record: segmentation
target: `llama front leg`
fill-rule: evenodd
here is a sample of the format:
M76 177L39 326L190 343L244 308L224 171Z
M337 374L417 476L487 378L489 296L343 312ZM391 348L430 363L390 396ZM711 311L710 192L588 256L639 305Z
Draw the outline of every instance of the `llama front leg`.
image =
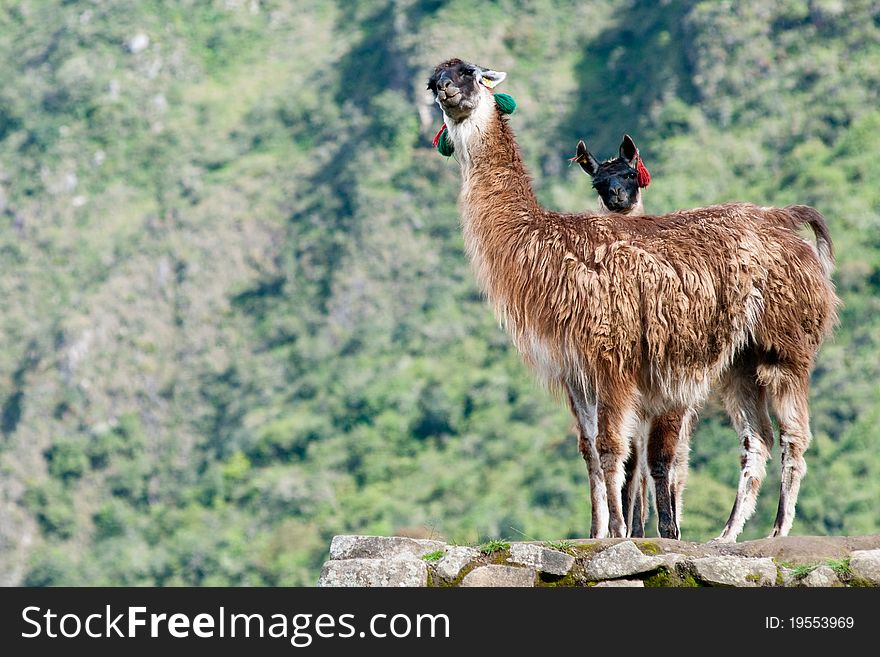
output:
M780 379L780 383L773 387L771 397L780 424L781 471L780 495L778 509L772 532L771 537L788 535L794 519L796 506L801 480L806 472L806 463L803 456L811 440L809 421L807 386L808 378L791 384L791 379Z
M627 527L623 513L622 493L625 476L624 463L630 448L630 437L635 421L635 414L631 404L621 404L613 403L605 404L604 400L599 409L598 422L598 432L596 444L600 464L604 478L608 512L608 529L610 537L626 537Z
M596 446L597 432L597 403L595 395L592 391L585 391L579 383L566 384L570 408L576 420L578 428L578 448L587 466L591 503L591 538L605 538L608 534L608 505L605 480Z
M601 467L598 453L596 449L595 437L589 438L580 432L578 443L579 450L587 465L591 502L591 538L604 538L608 536L608 505L604 475Z

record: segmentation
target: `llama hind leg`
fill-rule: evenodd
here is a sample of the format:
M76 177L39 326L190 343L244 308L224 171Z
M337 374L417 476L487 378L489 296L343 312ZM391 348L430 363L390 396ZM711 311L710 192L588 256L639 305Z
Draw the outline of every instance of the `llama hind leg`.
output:
M679 438L672 467L673 474L672 497L674 516L680 535L681 531L683 504L683 495L689 472L689 456L691 435L696 418L696 412L694 408L690 408L683 415L679 434Z
M780 425L781 467L781 478L779 504L777 514L770 537L788 535L794 519L796 506L801 480L807 470L806 463L803 456L811 440L808 404L808 378L804 378L796 382L789 379L776 383L771 390L772 403Z
M626 462L625 471L623 506L623 514L628 529L627 535L631 537L644 537L649 504L647 487L648 483L647 468L645 460L645 445L647 441L645 422L641 422L631 441L629 457Z
M677 539L681 537L676 507L677 499L676 478L677 457L679 453L679 443L683 424L687 411L675 411L653 418L648 439L648 465L654 482L658 521L658 530L661 537Z
M642 466L636 453L637 447L634 443L630 451L630 455L625 464L625 476L623 490L623 513L627 528L627 537L644 537L645 522L644 503L642 495L643 488L642 484L643 476Z
M753 515L756 506L757 496L766 473L766 462L769 458L773 440L773 432L767 409L766 388L754 382L754 370L744 369L738 376L734 376L725 381L724 394L728 413L740 439L741 449L741 470L735 501L728 520L722 532L714 541L719 542L735 542L749 517Z

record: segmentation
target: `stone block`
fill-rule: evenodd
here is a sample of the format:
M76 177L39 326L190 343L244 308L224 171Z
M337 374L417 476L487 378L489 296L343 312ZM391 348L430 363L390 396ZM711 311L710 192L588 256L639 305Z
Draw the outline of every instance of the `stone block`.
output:
M731 556L700 557L689 561L689 565L694 577L708 584L715 586L746 587L772 586L776 584L777 569L772 559Z
M438 541L400 537L362 536L354 535L339 535L332 538L330 549L330 560L338 560L359 558L376 559L419 559L424 555L438 550L442 550L446 547L445 543Z
M474 569L464 577L461 583L461 587L534 587L536 572L531 568L523 568L499 565L486 565Z
M626 541L609 547L592 558L587 564L585 570L585 577L589 580L601 580L622 578L653 571L665 563L661 557L645 556L632 541Z
M318 587L427 587L427 567L424 561L413 559L397 559L391 560L355 558L342 560L332 560L325 563L322 569L318 583Z
M512 563L517 563L532 567L540 572L561 576L568 575L575 562L575 558L560 551L528 543L515 543L510 545L510 556L507 560Z
M860 550L852 552L850 560L850 567L854 577L862 582L880 586L880 549L874 549L872 550Z
M481 555L481 552L475 548L460 546L447 546L445 554L440 560L436 562L434 567L438 575L443 578L450 581L456 579L459 575L462 569Z

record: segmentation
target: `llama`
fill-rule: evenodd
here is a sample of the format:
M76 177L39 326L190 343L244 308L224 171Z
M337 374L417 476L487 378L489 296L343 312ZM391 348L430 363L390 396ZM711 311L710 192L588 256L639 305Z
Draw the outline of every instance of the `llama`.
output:
M672 441L676 455L673 463L671 481L671 497L678 533L674 538L680 538L680 530L684 488L688 472L688 457L691 431L696 415L696 409L689 409L685 414L671 413L654 419L652 427L642 427L643 431L631 437L632 443L629 456L626 461L622 505L628 536L643 537L648 513L649 468L653 465L647 458L648 433L644 429L655 431L654 445ZM576 154L573 159L592 180L592 185L598 194L598 214L614 212L631 216L645 215L642 192L650 183L650 177L633 140L628 134L624 134L618 152L618 157L600 162L591 154L583 140L577 143Z
M582 140L578 142L575 157L571 160L578 163L584 172L591 177L593 188L598 192L598 213L614 212L634 216L645 215L640 188L646 187L650 181L650 175L645 181L639 174L640 156L632 138L625 134L619 147L619 154L617 158L609 159L601 163L591 154ZM642 164L642 169L647 173Z
M635 425L669 413L684 413L704 400L711 384L718 381L742 443L741 480L730 521L719 539L734 540L754 505L771 439L766 420L768 400L779 419L782 469L779 505L771 536L790 531L810 437L807 391L815 353L833 325L837 301L830 279L833 262L832 244L823 217L810 207L764 208L740 202L650 217L560 213L539 206L511 129L494 103L491 89L507 75L453 58L437 66L427 83L441 109L463 172L459 201L465 248L477 280L526 363L548 387L566 396L579 428L578 448L587 464L592 505L591 537L625 536L621 499L625 460ZM661 534L672 537L677 531L669 480L678 446L658 441L653 430L648 438ZM795 230L808 223L816 236L816 247L806 242Z

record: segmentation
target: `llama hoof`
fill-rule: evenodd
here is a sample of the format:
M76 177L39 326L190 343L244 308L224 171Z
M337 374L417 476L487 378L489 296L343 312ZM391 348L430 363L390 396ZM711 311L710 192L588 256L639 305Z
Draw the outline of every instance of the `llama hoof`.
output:
M712 544L731 544L737 542L735 537L721 535L713 539L712 539L707 543Z

